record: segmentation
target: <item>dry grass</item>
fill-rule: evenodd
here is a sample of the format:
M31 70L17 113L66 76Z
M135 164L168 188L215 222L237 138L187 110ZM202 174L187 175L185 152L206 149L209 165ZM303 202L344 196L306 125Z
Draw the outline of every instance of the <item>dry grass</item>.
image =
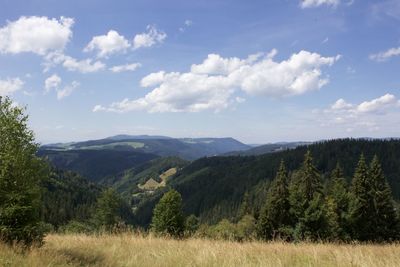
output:
M400 266L400 245L346 245L324 244L288 244L275 242L271 243L240 243L195 239L181 241L135 235L123 234L119 235L88 236L84 235L49 235L46 239L46 243L43 247L24 252L0 245L0 266L7 266L107 266L201 266L323 266L358 266L363 267Z

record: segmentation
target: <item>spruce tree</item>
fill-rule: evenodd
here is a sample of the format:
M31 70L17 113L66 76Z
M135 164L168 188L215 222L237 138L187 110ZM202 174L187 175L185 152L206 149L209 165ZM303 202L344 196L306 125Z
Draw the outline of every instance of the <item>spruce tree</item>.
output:
M370 165L369 173L371 181L371 195L373 199L374 208L373 206L374 215L371 219L373 223L373 227L375 236L374 239L377 241L384 241L393 240L398 238L399 230L399 223L394 205L394 201L391 190L385 178L380 164L377 156L375 155Z
M123 221L121 214L121 210L123 206L123 201L114 189L110 188L104 190L100 196L97 201L96 208L94 215L94 219L95 223L98 227L103 229L107 231L112 231L114 227L116 227L118 223L122 223Z
M289 188L290 195L289 199L291 207L290 209L291 213L295 220L294 230L293 234L295 239L305 239L316 240L324 237L327 233L326 216L326 210L320 177L318 171L313 164L313 160L310 151L307 151L303 164L300 170L293 178Z
M252 211L250 205L250 199L248 191L246 191L244 195L240 206L238 212L238 216L237 214L238 220L239 220L246 215L252 214Z
M29 245L35 242L41 242L43 237L43 229L40 222L41 198L41 186L43 179L47 176L47 171L43 161L35 156L39 146L34 142L34 133L28 129L28 116L24 115L24 109L14 106L10 98L2 98L0 95L0 240L10 243L16 242Z
M153 210L153 215L151 227L153 231L160 234L167 235L175 237L181 237L184 231L184 218L182 210L182 200L181 196L178 191L172 190L168 191L170 192L165 193Z
M352 196L351 205L351 212L350 217L352 228L352 237L362 241L373 240L375 235L374 234L374 227L372 221L374 214L375 216L373 198L371 194L372 190L368 167L363 154L361 154L359 161L356 168L354 176L352 182L351 192Z
M288 228L290 225L290 216L289 212L290 208L289 200L288 181L287 173L284 162L282 160L278 171L276 177L272 183L270 187L267 195L267 199L265 205L262 210L259 218L258 227L259 236L263 239L267 240L273 238L287 238L289 234L288 232Z
M349 238L349 224L348 220L349 214L349 206L350 198L349 193L347 189L347 184L343 174L343 171L338 162L335 169L331 172L331 184L328 192L327 201L327 216L329 228L330 236L331 238L344 240Z

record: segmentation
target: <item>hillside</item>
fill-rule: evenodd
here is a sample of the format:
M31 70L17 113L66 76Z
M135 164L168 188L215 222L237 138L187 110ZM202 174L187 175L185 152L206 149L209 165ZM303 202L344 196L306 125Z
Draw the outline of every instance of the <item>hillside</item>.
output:
M283 151L289 149L293 149L299 146L302 146L311 144L311 142L282 142L278 143L274 143L256 146L246 150L238 151L234 151L226 153L222 156L255 156L270 153L278 152Z
M136 167L127 170L115 176L114 180L104 181L108 184L111 185L127 200L131 203L133 207L154 190L144 186L146 183L150 183L154 185L158 184L157 188L162 188L176 172L181 170L185 166L189 164L188 162L176 157L168 157L164 158L158 158Z
M258 156L243 157L239 156L225 157L212 157L199 159L181 170L171 181L169 185L176 189L182 194L185 213L198 215L203 222L214 223L224 218L235 218L245 193L249 193L249 204L256 213L264 201L269 182L275 175L281 158L286 162L288 170L295 170L301 165L305 152L309 149L313 155L315 165L322 174L323 181L327 182L329 172L333 170L338 161L344 169L344 174L349 182L360 155L363 152L369 162L375 153L381 161L384 172L396 199L400 199L400 140L364 140L346 139L328 141L299 147L295 149ZM136 214L142 225L148 225L154 205L162 194L162 189L159 192L147 198L139 207Z
M115 175L129 168L133 168L158 157L157 155L135 151L103 149L95 150L86 149L66 150L61 151L57 150L41 149L38 153L39 156L44 157L55 167L62 170L67 170L76 172L84 176L93 181L99 181L109 176Z
M44 222L52 224L55 228L67 224L70 220L83 221L87 220L91 217L93 208L102 189L101 187L79 175L68 171L52 170L48 179L44 181L43 204L42 215Z
M72 143L63 143L46 145L42 146L42 150L62 151L79 150L108 150L131 151L154 154L162 157L169 156L176 156L188 160L192 160L207 156L213 156L223 154L232 151L240 151L249 149L251 147L231 138L184 138L178 139L161 136L140 136L118 135L120 136L109 137L104 139L94 140Z

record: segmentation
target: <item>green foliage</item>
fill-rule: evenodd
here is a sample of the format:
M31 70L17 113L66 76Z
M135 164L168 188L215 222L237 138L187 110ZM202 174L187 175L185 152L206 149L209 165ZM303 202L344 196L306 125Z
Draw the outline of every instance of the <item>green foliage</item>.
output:
M257 235L257 230L256 221L254 217L250 215L246 214L248 215L243 216L240 221L236 224L236 240L241 241L252 240L256 239Z
M119 150L70 150L63 151L55 150L48 150L42 147L38 153L39 156L47 159L55 168L63 170L76 172L94 182L100 182L109 177L109 176L113 176L126 170L133 167L138 166L151 160L157 158L157 156L153 154L143 153L143 152Z
M159 202L155 207L153 213L152 226L152 230L157 233L171 236L176 237L181 237L184 231L184 218L182 210L182 200L181 196L176 190L171 190L164 194L164 195Z
M394 202L390 188L385 178L377 156L374 156L369 168L366 162L364 155L362 154L357 165L352 183L349 213L349 220L346 227L351 230L352 238L362 241L389 241L399 239L399 220L397 216Z
M290 210L291 215L295 218L294 227L294 235L295 239L304 240L302 239L313 240L317 240L326 236L326 210L320 177L317 169L313 164L313 160L310 151L307 151L303 164L299 172L292 179L289 190L290 192L289 199L291 207Z
M255 240L257 231L256 226L256 220L250 215L246 215L239 220L237 224L231 222L227 219L223 219L215 225L209 226L204 224L200 226L196 234L197 237L216 239L220 240L239 241L246 241Z
M29 245L36 242L40 243L42 241L44 229L40 223L41 191L40 187L42 179L46 176L46 169L43 161L35 156L38 146L34 141L34 133L27 127L28 116L24 115L24 110L18 107L14 106L12 101L8 98L4 98L0 97L0 239L8 243L17 242Z
M93 212L98 198L101 192L101 188L95 184L75 173L53 169L51 172L49 178L44 181L43 185L44 187L42 217L46 223L51 223L56 228L66 224L71 220L78 221L88 221L93 216Z
M374 232L373 225L371 222L372 217L374 213L372 209L373 209L373 199L371 193L371 182L369 178L369 174L368 167L363 154L362 154L356 168L354 176L352 182L351 192L354 199L352 200L351 204L351 220L353 231L353 237L363 241L372 239L374 235L373 232Z
M96 208L93 219L98 228L108 231L116 230L119 226L123 226L126 222L130 220L131 214L129 208L123 200L114 189L110 188L104 190L100 197L98 198Z
M203 223L212 224L218 223L223 218L237 218L244 194L248 191L250 207L256 219L260 209L265 203L266 198L265 194L271 180L275 177L281 158L285 161L288 172L293 173L301 167L304 160L304 155L309 149L314 157L313 163L320 172L323 181L329 180L329 175L336 166L337 162L341 162L344 177L349 184L360 155L363 151L369 161L376 153L381 160L383 170L394 195L395 199L400 199L400 140L395 139L391 140L343 139L338 139L311 144L307 146L300 146L294 149L257 156L227 157L210 157L197 160L181 170L170 182L171 187L180 192L185 200L183 208L186 214L196 214ZM150 201L142 202L137 212L143 226L150 222L151 212L160 197L155 198Z
M193 215L188 216L185 221L185 235L188 236L192 236L198 229L200 225L199 220L196 216L192 214Z
M241 218L246 215L252 213L252 209L250 203L249 195L248 191L246 191L243 197L243 199L239 208L238 214L238 218Z
M380 164L377 156L374 157L370 165L369 174L371 182L371 194L373 201L373 206L372 210L374 213L370 219L372 223L374 231L374 236L373 240L380 241L385 241L394 239L398 238L399 230L399 222L394 205L394 201L392 195L392 193L385 178Z
M331 174L331 180L330 187L328 191L328 195L326 200L327 208L327 217L329 229L329 238L333 240L347 240L350 238L349 234L351 229L349 223L349 204L351 200L350 192L348 192L346 180L345 180L342 169L338 163L336 167Z
M266 202L261 212L258 224L259 237L266 240L272 239L276 238L287 239L287 229L291 224L291 220L289 212L290 210L289 196L288 181L287 172L283 161L282 160L277 174L269 189Z

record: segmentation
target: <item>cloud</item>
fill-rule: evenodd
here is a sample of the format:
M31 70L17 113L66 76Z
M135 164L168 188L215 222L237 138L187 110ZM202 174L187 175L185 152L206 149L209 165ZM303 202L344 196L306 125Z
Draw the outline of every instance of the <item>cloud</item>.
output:
M389 108L393 107L400 106L400 101L393 95L388 93L380 97L367 101L365 101L357 105L351 104L352 103L347 103L344 99L340 99L335 102L328 111L333 111L337 113L340 112L344 112L353 114L370 113L381 114Z
M158 43L162 43L166 39L167 35L165 32L158 30L155 26L151 25L147 25L147 32L135 35L134 39L133 40L133 49L137 49L146 47L150 47Z
M277 97L298 95L321 88L328 83L328 78L322 76L322 66L332 66L340 57L323 57L318 54L304 51L292 55L288 60L277 62L272 59L278 52L274 49L270 53L250 55L248 58L242 59L236 57L224 58L216 54L211 54L200 64L193 64L187 73L174 72L168 73L164 71L149 74L142 79L140 83L142 87L156 87L142 98L134 100L125 99L120 102L114 102L108 107L96 106L94 111L104 111L123 112L141 110L145 110L149 112L197 112L207 110L219 111L225 109L234 101L232 97L236 91L241 90L250 95L262 95L272 97Z
M184 32L187 28L191 27L193 23L192 20L185 20L184 23L185 24L181 27L179 29L180 32Z
M57 90L61 84L62 80L57 74L53 74L52 76L48 77L45 81L45 93L47 93L51 91L52 89L56 89Z
M370 12L375 19L381 19L385 17L389 17L398 20L400 20L400 2L397 0L383 0L379 1L375 1L375 3L371 4L370 7Z
M341 1L339 0L302 0L300 4L301 8L307 8L318 7L322 5L325 5L335 7L340 4Z
M393 95L388 93L375 99L364 101L358 104L347 103L343 98L339 99L327 109L323 110L323 112L316 112L316 115L321 122L322 127L323 126L342 125L348 131L352 132L357 129L365 129L369 131L374 131L378 130L382 127L386 129L388 125L393 125L393 118L398 118L398 112L400 109L400 101Z
M62 17L58 20L54 18L50 19L45 17L30 16L32 17L21 17L17 20L12 22L8 22L6 26L0 28L0 53L8 53L15 54L25 52L30 52L43 55L50 51L62 51L72 36L72 32L71 28L74 23L74 19L65 17Z
M348 103L343 99L342 98L338 100L333 104L332 103L331 109L334 110L347 110L352 108L353 106L353 105Z
M1 80L0 78L0 96L3 96L10 95L17 91L21 89L24 84L24 82L19 78L8 78L4 80Z
M79 87L80 83L76 81L74 81L69 85L67 85L62 88L61 89L62 79L56 74L51 75L53 76L48 77L45 81L45 93L49 93L51 90L55 90L57 95L57 99L60 100L71 95L75 89Z
M184 24L186 25L184 26L188 26L188 27L192 25L194 23L190 20L185 20Z
M138 68L142 66L141 65L140 63L133 63L131 64L119 65L111 67L110 69L112 72L117 73L127 71L134 71Z
M370 55L369 58L372 60L380 62L386 61L390 59L391 57L400 56L400 47L396 47L398 48L391 48L383 52L378 52L380 53Z
M69 85L65 86L63 89L57 90L57 99L60 100L72 94L72 92L76 90L80 85L80 83L76 81L74 81Z
M127 39L116 31L110 30L106 35L94 36L84 50L86 52L93 51L97 51L97 57L106 57L112 54L120 52L125 52L130 46L130 45Z
M360 112L364 113L377 112L382 112L386 109L397 105L400 103L393 94L386 94L378 98L368 101L363 102L357 106L357 111Z
M83 73L91 73L100 71L105 69L106 65L100 61L94 61L91 59L78 60L69 56L65 55L61 53L49 53L45 58L45 63L43 64L45 67L44 72L48 71L52 67L56 65L61 64L65 68L70 71L77 71Z

